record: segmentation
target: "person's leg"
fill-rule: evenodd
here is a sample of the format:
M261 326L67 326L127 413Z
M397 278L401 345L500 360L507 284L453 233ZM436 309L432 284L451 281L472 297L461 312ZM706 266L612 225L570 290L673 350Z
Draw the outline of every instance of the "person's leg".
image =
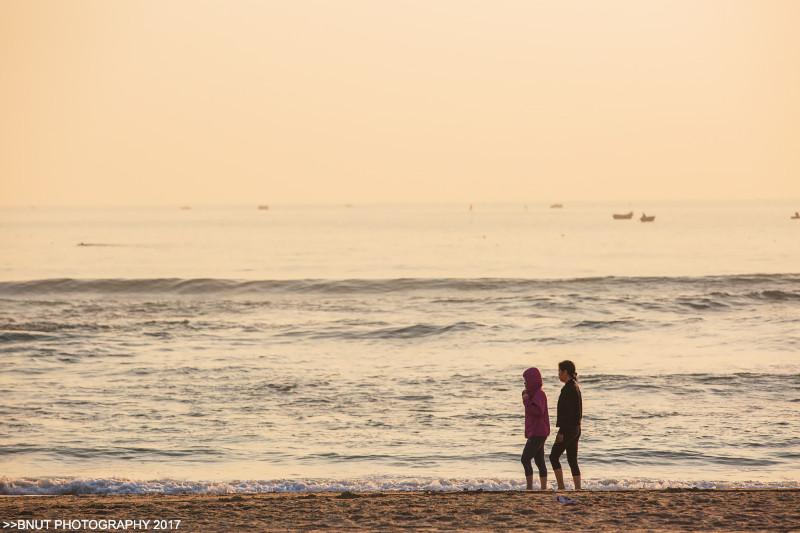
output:
M545 438L541 438L541 443L539 447L538 447L534 456L534 460L539 472L540 490L546 490L547 486L547 472L544 451L544 444Z
M522 453L521 460L525 472L526 480L527 490L532 490L533 470L531 462L535 452L535 447L536 443L534 438L529 438L527 441Z
M579 468L577 456L578 456L578 444L580 435L580 431L577 431L574 435L570 435L571 438L566 442L566 446L567 460L570 467L574 482L575 490L581 490L581 473Z
M563 433L559 432L556 436L556 439L551 450L550 456L550 461L556 478L557 484L559 490L564 490L563 475L559 459L565 449Z
M554 470L554 474L556 479L558 490L565 490L564 480L563 475L563 473L561 469L557 469L559 470Z

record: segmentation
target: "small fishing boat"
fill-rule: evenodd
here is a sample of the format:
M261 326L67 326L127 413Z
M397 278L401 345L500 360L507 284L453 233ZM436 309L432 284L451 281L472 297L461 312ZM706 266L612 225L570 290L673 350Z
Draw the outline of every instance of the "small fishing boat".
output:
M613 219L618 220L627 220L632 219L634 213L631 210L631 212L624 214L613 214Z
M654 216L648 216L644 213L643 212L641 218L640 216L640 221L643 222L652 222L654 221L656 217Z
M793 219L800 219L800 212L798 212L796 211L794 215L789 218Z
M258 210L269 210L269 205L259 205L258 208Z
M564 207L563 204L559 203L553 203L555 204L551 204L550 207L552 209L559 209Z

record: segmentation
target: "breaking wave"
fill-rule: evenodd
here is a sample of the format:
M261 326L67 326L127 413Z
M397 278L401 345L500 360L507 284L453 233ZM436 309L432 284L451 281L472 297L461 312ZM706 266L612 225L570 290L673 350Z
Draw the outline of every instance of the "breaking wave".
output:
M396 491L505 491L525 489L524 481L496 478L456 479L434 478L397 478L376 476L362 479L292 479L228 481L224 482L206 481L191 481L168 479L144 481L121 478L0 478L0 495L69 495L92 494L214 494L218 495L281 492L288 493ZM695 489L714 490L737 489L800 489L800 481L769 482L759 481L697 481L642 478L625 479L585 479L582 484L585 490L605 491L624 490L690 490Z
M330 280L312 279L290 280L244 280L201 278L192 279L170 278L136 279L80 279L64 278L0 282L0 296L22 296L83 293L92 294L164 294L187 295L219 294L242 295L264 293L380 293L418 291L473 291L522 292L547 289L597 290L623 286L631 288L661 285L680 287L700 287L717 293L712 296L722 299L731 296L780 301L800 299L800 291L792 290L800 281L800 274L751 274L746 275L683 277L596 277L567 279L465 278L419 278ZM717 292L721 289L769 283L775 286L755 290L738 295Z

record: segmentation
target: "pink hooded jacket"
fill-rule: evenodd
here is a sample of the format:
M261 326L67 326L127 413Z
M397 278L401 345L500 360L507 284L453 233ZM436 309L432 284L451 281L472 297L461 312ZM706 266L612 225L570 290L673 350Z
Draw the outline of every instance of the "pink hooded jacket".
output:
M540 372L538 368L532 367L526 370L523 374L527 393L527 399L523 397L523 403L525 407L525 437L547 437L550 432L550 428L547 398L542 388L543 383Z

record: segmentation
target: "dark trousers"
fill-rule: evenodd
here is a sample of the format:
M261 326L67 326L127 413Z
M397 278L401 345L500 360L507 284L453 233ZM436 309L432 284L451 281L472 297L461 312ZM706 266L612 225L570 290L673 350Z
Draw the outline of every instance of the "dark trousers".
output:
M547 437L530 437L527 441L522 454L521 459L525 472L526 477L533 475L533 471L531 461L533 459L539 471L539 477L547 477L547 472L544 454L544 444Z
M567 454L567 460L573 476L580 476L580 471L577 460L578 450L578 443L581 433L580 427L575 428L560 428L550 455L550 461L554 470L561 470L559 458L565 450ZM559 437L563 435L563 439Z

